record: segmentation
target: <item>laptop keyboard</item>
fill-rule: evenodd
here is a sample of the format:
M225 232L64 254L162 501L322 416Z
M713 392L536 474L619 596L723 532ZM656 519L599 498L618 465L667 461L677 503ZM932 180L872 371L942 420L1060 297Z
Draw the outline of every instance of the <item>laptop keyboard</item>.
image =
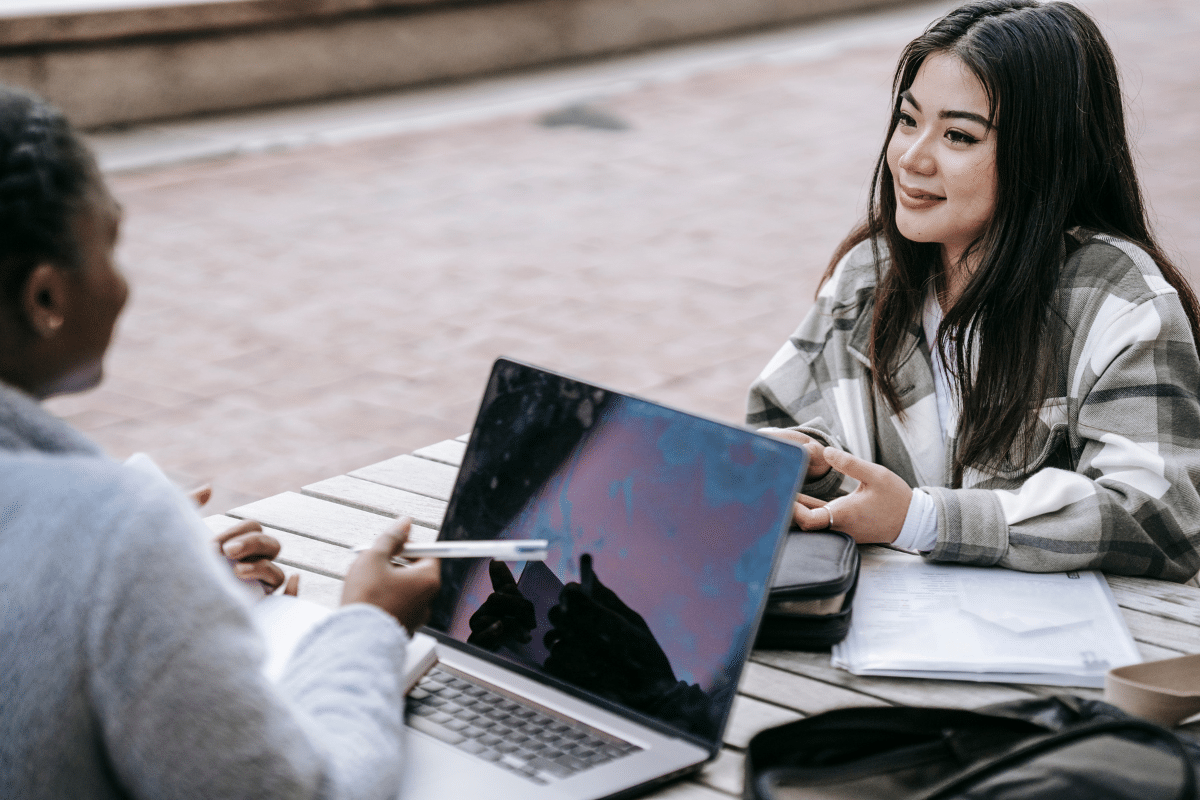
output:
M409 694L406 707L408 725L478 757L496 764L539 784L566 777L641 750L637 746L578 723L553 715L542 709L466 680L445 669L434 667Z

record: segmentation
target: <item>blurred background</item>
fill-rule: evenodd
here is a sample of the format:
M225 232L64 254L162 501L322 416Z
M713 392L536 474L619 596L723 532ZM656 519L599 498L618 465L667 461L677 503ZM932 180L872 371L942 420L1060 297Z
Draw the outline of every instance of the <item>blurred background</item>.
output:
M492 359L506 354L727 421L740 422L746 388L805 314L831 251L862 214L871 170L884 136L891 71L902 46L954 3L818 0L518 0L455 3L390 0L160 0L11 0L0 4L0 80L41 90L85 127L126 215L119 256L134 288L99 390L50 402L50 407L120 458L145 450L180 484L214 483L213 513L468 432ZM1117 51L1145 190L1166 249L1195 282L1200 263L1200 9L1195 0L1084 0Z

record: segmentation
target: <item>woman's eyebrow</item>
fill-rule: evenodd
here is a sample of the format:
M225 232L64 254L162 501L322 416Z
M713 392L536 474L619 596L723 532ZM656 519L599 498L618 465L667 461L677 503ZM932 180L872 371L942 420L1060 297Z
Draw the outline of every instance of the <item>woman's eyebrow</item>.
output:
M993 127L991 123L987 118L975 113L966 111L944 110L939 113L939 119L946 119L955 118L964 119L976 122L984 126L989 129Z
M944 110L938 113L939 119L949 119L953 118L964 119L976 122L990 129L993 127L991 123L987 118L973 112L952 110ZM906 90L900 94L901 98L909 103L919 112L922 110L919 104L912 95L910 91Z

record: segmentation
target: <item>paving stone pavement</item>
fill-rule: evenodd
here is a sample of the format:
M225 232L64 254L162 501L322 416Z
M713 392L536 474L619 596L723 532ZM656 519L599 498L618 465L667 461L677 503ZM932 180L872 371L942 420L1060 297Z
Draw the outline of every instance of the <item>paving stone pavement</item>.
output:
M491 362L499 354L518 357L726 420L740 420L746 387L806 312L831 250L861 214L873 159L882 140L891 70L904 40L874 42L798 63L747 62L684 79L652 83L605 99L602 110L627 124L624 130L542 126L527 113L370 140L113 175L110 181L127 214L120 254L134 288L99 390L51 401L50 407L120 457L147 451L180 483L214 482L213 513L467 432ZM1144 184L1164 242L1192 277L1200 270L1200 60L1200 5L1193 0L1109 0L1085 4L1100 18L1122 64Z

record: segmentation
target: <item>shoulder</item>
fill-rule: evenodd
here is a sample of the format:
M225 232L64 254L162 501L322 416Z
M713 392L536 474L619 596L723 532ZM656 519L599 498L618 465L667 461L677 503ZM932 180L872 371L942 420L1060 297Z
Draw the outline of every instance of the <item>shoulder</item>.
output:
M874 304L874 294L877 281L876 248L881 258L886 258L886 246L880 242L874 249L870 239L856 245L842 257L828 280L822 285L815 302L799 325L761 372L751 390L753 407L755 394L789 395L796 386L807 384L811 364L823 358L840 358L852 343L854 332L863 327L859 321L869 320ZM756 413L752 407L751 418Z
M76 454L68 455L32 452L4 453L0 460L0 474L4 474L6 486L20 487L20 491L31 503L58 508L65 512L71 509L88 508L92 510L90 517L123 513L143 507L176 507L176 492L168 483L128 467L105 456Z
M145 488L139 485L139 478L111 459L100 455L59 454L26 451L17 453L7 452L0 455L0 484L18 498L16 502L18 506L37 508L41 518L49 522L65 522L69 520L90 524L99 512L145 493Z
M1134 243L1112 235L1075 229L1068 234L1068 249L1061 280L1063 288L1075 294L1116 299L1133 305L1166 295L1177 295L1176 291L1164 278L1158 266L1147 252Z
M886 246L879 242L874 249L868 240L857 244L840 260L831 276L822 286L810 311L790 338L790 344L806 358L814 358L825 349L831 338L850 337L861 319L870 317L874 307L875 291L880 270L877 266L876 251L881 259L886 258Z
M101 571L108 571L128 556L143 562L150 553L171 559L188 558L203 542L204 526L183 495L164 479L145 474L103 456L45 454L25 452L0 454L0 508L6 509L5 522L15 527L24 541L35 541L49 548L68 547L81 568L88 562Z
M195 630L186 620L203 618L211 623L214 608L237 596L222 579L219 563L204 541L208 530L183 495L165 482L100 456L5 453L0 454L0 561L5 562L0 570L9 588L36 603L52 602L39 611L59 619L71 618L83 636L77 645L95 653L103 651L114 625L136 626L155 624L167 630ZM172 636L161 634L164 643Z
M1109 234L1077 231L1068 234L1067 253L1060 278L1059 313L1073 336L1090 336L1127 332L1133 325L1138 329L1143 340L1164 338L1192 343L1191 326L1177 290L1167 281L1151 256L1136 244Z
M880 259L887 259L886 244L880 241L875 242L874 247L872 240L868 239L854 246L838 263L829 279L823 284L817 296L817 307L831 310L863 305L862 301L866 295L873 296L878 277L876 250Z
M1178 383L1193 386L1200 367L1190 321L1178 292L1165 278L1150 254L1135 244L1114 235L1073 231L1068 240L1068 251L1060 281L1058 314L1065 327L1074 391L1093 377L1108 373L1117 364L1127 373L1121 378L1108 377L1107 381L1120 380L1130 385ZM1131 369L1138 358L1152 358L1152 365Z

